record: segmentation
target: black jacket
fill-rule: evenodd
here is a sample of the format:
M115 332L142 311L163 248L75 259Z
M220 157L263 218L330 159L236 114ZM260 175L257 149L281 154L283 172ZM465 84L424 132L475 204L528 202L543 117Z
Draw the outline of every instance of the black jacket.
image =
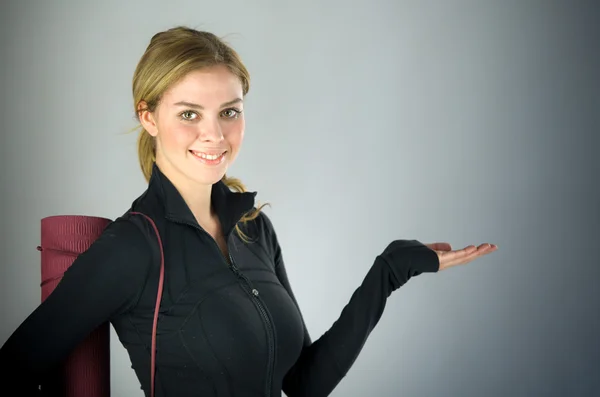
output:
M233 193L221 182L214 184L212 201L221 222L234 266L230 267L212 237L200 227L176 188L155 164L148 188L125 214L110 224L88 250L75 260L53 292L18 328L0 350L0 383L5 390L12 385L24 396L25 382L34 389L58 362L96 327L109 320L129 354L134 369L145 392L149 396L151 334L159 271L158 247L153 229L142 217L129 215L130 210L148 214L156 222L163 241L165 258L165 279L157 332L156 397L273 397L282 395L316 397L328 395L348 372L382 314L388 297L411 277L424 272L437 272L439 265L437 254L416 240L393 241L374 263L332 327L319 338L312 342L291 289L275 230L265 213L241 229L251 238L251 243L243 243L233 228L242 215L253 208L255 193Z

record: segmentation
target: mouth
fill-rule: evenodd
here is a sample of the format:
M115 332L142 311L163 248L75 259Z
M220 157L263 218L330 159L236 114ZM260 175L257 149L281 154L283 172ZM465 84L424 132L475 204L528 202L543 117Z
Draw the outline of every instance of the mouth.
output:
M211 165L218 165L222 163L225 158L227 151L217 152L213 152L209 153L197 151L190 150L189 152L197 159L204 164Z

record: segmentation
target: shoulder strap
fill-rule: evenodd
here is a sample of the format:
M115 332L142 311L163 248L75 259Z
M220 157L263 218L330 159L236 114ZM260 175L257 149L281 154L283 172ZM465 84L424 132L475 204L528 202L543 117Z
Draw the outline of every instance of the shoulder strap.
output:
M142 213L131 211L131 215L141 215L150 222L155 232L158 241L160 252L160 271L157 296L154 314L152 334L151 351L151 374L150 393L151 397L154 397L155 379L156 353L156 339L158 316L162 295L164 280L164 254L162 242L158 229L154 221L148 216Z

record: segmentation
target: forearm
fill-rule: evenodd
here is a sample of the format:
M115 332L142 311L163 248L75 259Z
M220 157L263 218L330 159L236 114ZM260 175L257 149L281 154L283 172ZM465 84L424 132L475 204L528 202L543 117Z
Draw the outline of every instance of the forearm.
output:
M381 318L389 296L412 277L421 273L437 271L438 262L437 254L415 241L404 241L397 243L392 256L389 251L378 256L360 286L356 289L351 298L332 327L313 343L304 348L297 362L284 379L284 391L289 397L312 396L328 396L346 375L357 358L372 331ZM402 251L400 255L398 248Z
M27 336L27 330L20 326L0 348L0 380L5 390L15 390L19 396L51 397L64 395L61 388L60 366L56 364L60 359L52 360L52 356L50 340L47 344L36 345L32 342L40 341ZM32 323L31 319L28 324Z

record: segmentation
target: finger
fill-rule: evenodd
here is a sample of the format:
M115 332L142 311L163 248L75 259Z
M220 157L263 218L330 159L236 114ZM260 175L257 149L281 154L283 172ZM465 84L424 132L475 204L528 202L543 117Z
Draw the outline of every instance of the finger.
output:
M481 252L481 256L490 254L498 249L497 245L491 244L490 245L490 246L484 249L482 253Z
M464 248L465 249L440 254L440 268L446 268L469 263L478 257L486 254L491 252L496 249L489 244L485 243L480 245L476 247L472 245Z
M473 253L457 263L453 264L456 265L463 265L469 263L478 258L488 254L494 251L495 249L489 244L483 244L474 252Z
M450 263L465 258L473 253L477 251L477 247L471 245L459 250L451 251L442 253L442 258L446 263Z
M466 247L461 250L438 254L440 257L440 269L446 269L450 267L467 264L476 258L482 255L489 247L487 244L482 244L477 247L471 245Z

